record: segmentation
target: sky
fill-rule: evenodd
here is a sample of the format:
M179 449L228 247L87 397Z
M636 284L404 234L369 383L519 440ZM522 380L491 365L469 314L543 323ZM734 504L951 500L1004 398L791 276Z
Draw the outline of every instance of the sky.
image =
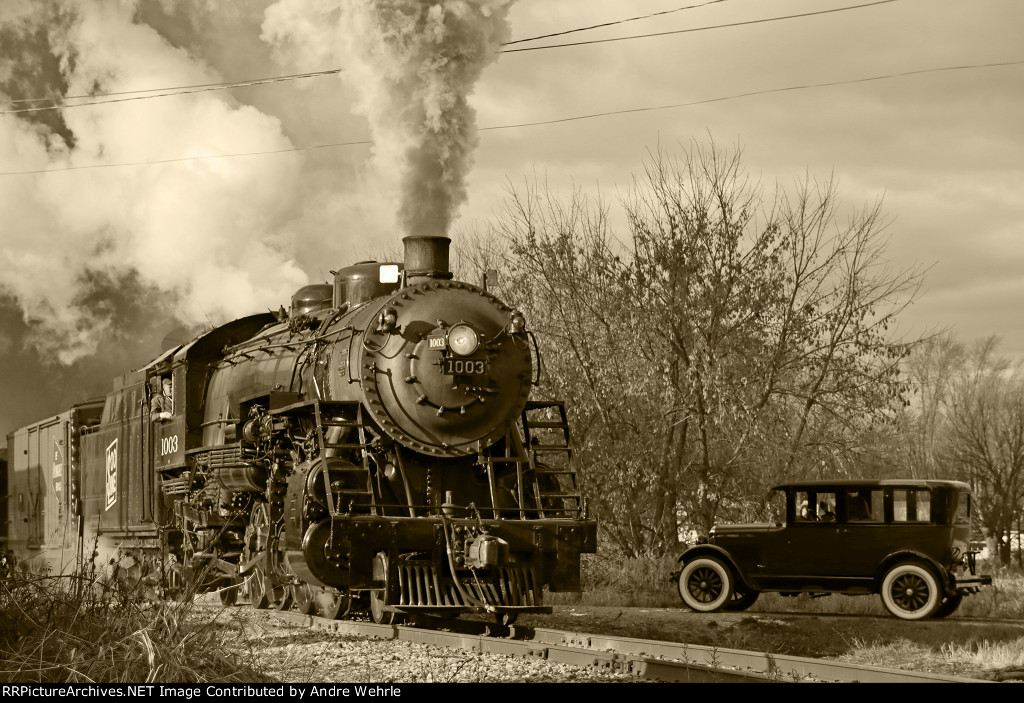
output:
M920 267L928 271L919 298L902 316L903 333L913 336L948 329L965 341L998 334L1003 353L1024 359L1024 276L1024 2L1006 0L443 0L443 8L410 0L51 0L4 0L0 5L0 436L110 388L111 378L156 356L185 327L207 326L286 303L294 289L329 278L329 270L391 250L407 232L450 232L457 251L460 234L483 227L500 212L509 188L539 177L557 194L577 187L615 203L653 149L676 155L696 141L742 150L746 170L769 189L810 178L837 180L842 201L850 213L882 199L893 269ZM429 42L439 34L466 59L466 70L440 80ZM522 43L502 43L607 23L611 25ZM64 108L48 110L54 103L28 99L65 96ZM417 6L421 22L408 22L408 5Z

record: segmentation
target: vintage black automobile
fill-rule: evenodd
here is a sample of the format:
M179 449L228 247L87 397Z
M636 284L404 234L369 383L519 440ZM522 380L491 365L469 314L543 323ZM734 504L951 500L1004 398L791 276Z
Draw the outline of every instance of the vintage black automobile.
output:
M751 606L761 592L864 595L878 593L890 613L905 620L945 617L956 610L963 597L991 583L991 576L976 574L976 552L970 552L972 497L967 483L935 480L838 480L784 484L773 488L772 505L777 512L775 524L715 525L705 542L687 549L678 560L679 569L671 574L685 605L696 611L743 610Z

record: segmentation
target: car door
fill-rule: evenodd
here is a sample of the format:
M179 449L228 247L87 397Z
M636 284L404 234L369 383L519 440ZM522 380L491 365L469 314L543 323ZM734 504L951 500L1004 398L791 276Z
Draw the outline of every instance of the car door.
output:
M880 561L890 552L890 527L886 524L884 490L879 487L851 487L840 493L839 528L837 551L837 575L849 578L872 579Z
M764 561L761 572L764 583L783 588L789 587L796 588L819 585L823 588L838 567L838 526L836 522L818 519L817 506L828 496L835 496L834 492L800 489L793 492L785 529L764 536Z

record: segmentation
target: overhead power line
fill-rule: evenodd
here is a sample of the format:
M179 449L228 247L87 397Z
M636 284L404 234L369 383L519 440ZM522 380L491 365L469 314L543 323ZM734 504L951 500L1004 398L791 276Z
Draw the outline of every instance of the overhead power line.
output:
M932 68L837 81L804 84L742 93L681 103L625 109L579 115L548 120L490 127L482 127L479 131L485 131L547 125L619 115L681 108L777 93L871 82L931 73L1000 67L1016 65L1024 65L1024 60L1016 61Z
M836 81L813 83L754 91L681 103L606 111L538 121L481 127L478 131L491 131L549 125L620 115L682 108L777 93L871 82L934 73L1024 65L1024 60L1003 62L939 67ZM183 161L265 155L372 144L372 140L358 140L353 141L294 147L285 149L187 157L146 161L88 165L10 172L0 172L0 176L27 175L65 171L172 163Z
M593 40L508 49L503 49L502 54L597 44L656 37L710 30L753 25L829 14L893 3L900 0L878 0L863 4L784 16L684 29Z
M125 91L101 92L85 95L33 98L23 98L0 101L12 105L42 102L54 103L67 100L86 100L105 97L136 95L166 91L182 91L182 93L169 92L164 95L143 96L143 98L182 94L196 89L217 90L275 82L340 73L343 69L331 69L320 71L258 78L241 81L183 85ZM559 36L641 20L723 2L728 0L711 0L697 5L690 5L669 10L583 27L542 35L513 40L500 45L505 46ZM59 109L76 106L52 105L33 109ZM3 111L0 114L12 114L34 111L31 109ZM103 104L94 100L84 105Z
M537 36L513 40L502 44L502 46L506 46L560 36L632 22L692 9L696 9L710 5L728 1L726 0L709 0L705 2L672 9L598 24Z
M0 115L9 114L19 114L132 101L259 85L341 73L344 69L337 68L305 73L260 78L241 81L205 84L102 93L92 95L39 98L27 98L5 101L9 104L47 102L55 104L0 111ZM512 49L503 49L500 53L514 53L653 37L674 34L687 33L800 18L891 3L899 0L879 0L871 3L808 13L726 24L598 40ZM571 29L556 33L512 41L502 46L594 29L705 6L727 0L711 0L702 4L686 6L652 14L634 17L607 23ZM66 104L62 101L117 96L133 96L109 100L89 100L85 102Z
M340 73L343 69L328 69L320 71L234 82L131 91L125 91L103 94L103 97L123 95L132 97L119 97L107 100L94 100L87 102L20 108L1 112L0 114L18 114L96 105L100 105L212 91L266 84ZM77 96L73 98L37 98L9 101L15 103L77 99L96 96ZM161 93L154 92L158 90L170 91ZM154 93L156 94L140 95L138 93Z

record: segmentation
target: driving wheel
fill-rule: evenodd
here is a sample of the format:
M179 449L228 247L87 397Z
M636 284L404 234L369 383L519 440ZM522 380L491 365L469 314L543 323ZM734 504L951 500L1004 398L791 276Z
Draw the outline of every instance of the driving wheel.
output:
M371 619L377 624L399 624L402 620L402 614L385 610L389 582L388 575L388 559L384 553L378 553L374 559L373 570L374 578L383 582L383 588L371 590L369 594Z
M294 606L297 612L306 615L311 614L314 610L314 600L312 590L308 584L303 583L292 584L289 588Z
M350 613L352 600L349 594L333 589L323 589L314 596L315 611L318 616L332 620L344 619Z

